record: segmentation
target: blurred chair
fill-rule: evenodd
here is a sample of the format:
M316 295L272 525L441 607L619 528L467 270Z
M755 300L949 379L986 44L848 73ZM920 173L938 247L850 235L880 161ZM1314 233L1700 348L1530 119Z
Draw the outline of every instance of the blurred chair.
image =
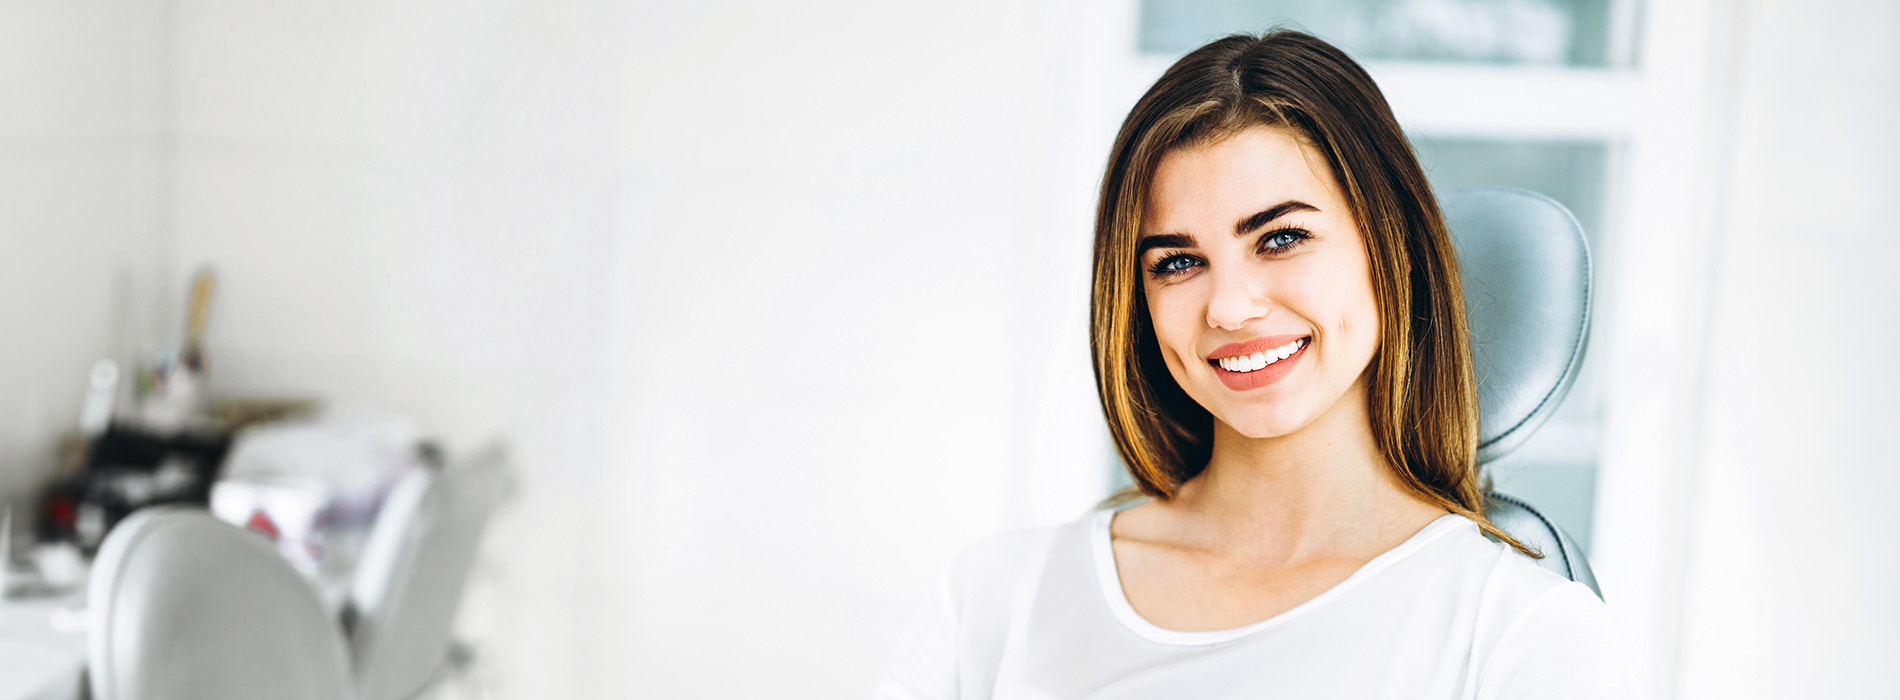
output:
M1484 187L1449 191L1441 200L1459 258L1470 324L1481 415L1479 462L1487 465L1513 450L1550 417L1571 386L1587 345L1591 305L1591 259L1581 227L1564 206L1542 195L1514 188ZM1567 534L1528 503L1507 495L1487 492L1486 514L1499 528L1546 555L1538 562L1545 568L1600 592L1583 552Z
M470 460L441 468L416 469L400 480L387 497L370 532L351 583L348 630L357 694L362 700L390 700L418 696L455 663L467 660L466 650L452 645L453 623L491 513L511 492L512 482L505 450L493 447Z
M310 584L264 537L221 521L203 510L159 507L140 510L116 525L102 544L89 581L89 686L94 700L342 700L350 697L348 657L341 635Z

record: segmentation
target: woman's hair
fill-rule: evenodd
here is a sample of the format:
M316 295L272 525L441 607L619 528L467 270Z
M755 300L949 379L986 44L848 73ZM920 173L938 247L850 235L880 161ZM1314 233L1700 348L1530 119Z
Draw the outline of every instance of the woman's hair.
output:
M1537 555L1487 521L1476 461L1479 417L1461 283L1449 233L1432 190L1381 92L1363 68L1335 47L1302 32L1276 31L1259 36L1232 35L1203 46L1179 60L1144 94L1123 123L1111 152L1096 215L1090 337L1097 388L1116 447L1141 493L1164 501L1205 468L1211 453L1213 417L1174 382L1162 358L1147 308L1137 259L1142 217L1159 162L1171 151L1208 145L1255 126L1281 130L1324 158L1364 238L1380 317L1379 345L1372 360L1366 398L1372 435L1403 487L1421 499L1476 521L1485 532L1533 556Z

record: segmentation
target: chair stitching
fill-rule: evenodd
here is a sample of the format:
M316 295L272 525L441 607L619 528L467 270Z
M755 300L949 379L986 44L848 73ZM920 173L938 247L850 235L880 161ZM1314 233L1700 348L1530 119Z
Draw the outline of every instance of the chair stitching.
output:
M1571 377L1571 370L1580 364L1580 357L1587 340L1587 328L1593 303L1590 293L1593 262L1585 239L1584 244L1584 262L1583 291L1584 307L1577 325L1578 331L1577 340L1573 347L1564 373L1556 384L1542 397L1537 405L1522 419L1496 437L1479 445L1481 450L1514 434L1539 414ZM1557 203L1548 197L1534 192L1509 190L1502 188L1481 188L1493 193L1528 194L1550 203ZM1581 227L1567 209L1561 209L1581 236Z

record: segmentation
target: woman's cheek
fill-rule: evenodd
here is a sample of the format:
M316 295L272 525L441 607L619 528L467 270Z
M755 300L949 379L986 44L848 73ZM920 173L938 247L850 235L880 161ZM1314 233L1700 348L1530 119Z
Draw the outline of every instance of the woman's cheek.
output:
M1369 291L1352 290L1359 293L1357 297L1352 299L1352 303L1344 307L1338 321L1339 335L1355 351L1354 355L1363 356L1369 361L1371 355L1376 349L1379 330L1377 306Z
M1157 342L1171 373L1178 382L1182 381L1185 368L1181 359L1179 348L1192 348L1191 321L1185 318L1181 295L1172 293L1179 290L1169 290L1157 285L1149 285L1146 289L1151 325L1155 330Z

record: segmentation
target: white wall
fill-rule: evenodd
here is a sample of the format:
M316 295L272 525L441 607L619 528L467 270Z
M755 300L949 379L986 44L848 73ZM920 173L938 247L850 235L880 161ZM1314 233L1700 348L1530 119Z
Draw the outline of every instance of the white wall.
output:
M177 0L174 33L176 166L172 284L180 288L197 265L211 264L222 277L207 341L217 392L314 395L383 405L414 416L464 448L494 436L509 439L522 472L523 496L496 529L470 605L471 623L500 697L599 697L597 675L610 665L597 651L603 620L593 607L613 595L597 572L605 539L594 525L594 511L621 498L600 488L611 466L603 449L610 414L613 262L619 235L613 149L619 81L610 7L592 2L412 2L238 3Z
M153 329L160 319L133 292L151 284L161 267L162 237L164 5L122 0L84 0L71 2L0 2L0 92L7 106L0 110L0 330L5 342L0 357L0 500L14 504L16 526L30 526L33 498L54 466L56 440L76 428L89 365L96 360L128 353L131 333Z
M1900 131L1900 8L1891 3L1758 1L1746 5L1729 162L1702 425L1705 452L1697 468L1681 646L1680 698L1890 698L1900 694L1893 660L1900 656L1900 563L1892 534L1894 494L1900 493L1900 458L1892 439L1900 425L1900 376L1890 350L1900 339L1900 296L1893 265L1900 257L1900 227L1893 215L1894 194L1900 191Z
M628 32L627 242L619 257L621 408L612 492L626 498L604 521L607 530L632 535L615 562L612 588L629 594L613 621L620 658L608 697L863 697L869 692L900 623L957 549L1000 529L1079 515L1102 491L1107 449L1089 379L1085 322L1090 191L1108 146L1065 131L1091 56L1051 3L996 1L918 5L831 0L817 3L706 2L640 9Z

